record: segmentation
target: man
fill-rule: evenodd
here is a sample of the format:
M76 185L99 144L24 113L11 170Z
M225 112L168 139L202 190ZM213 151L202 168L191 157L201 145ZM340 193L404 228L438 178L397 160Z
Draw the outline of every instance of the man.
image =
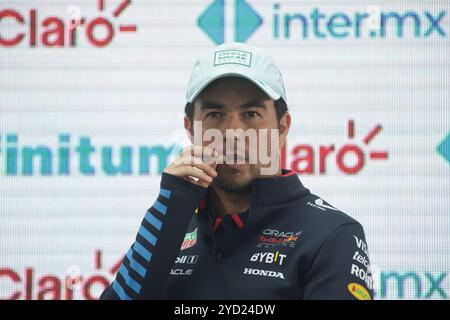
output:
M279 152L285 143L291 122L282 76L272 59L258 48L240 43L227 43L213 49L198 60L194 67L188 86L184 125L193 145L185 148L178 158L165 169L162 175L160 194L152 207L146 212L135 241L127 253L115 279L102 295L101 299L371 299L373 294L368 252L363 229L358 222L327 203L304 187L295 173L279 168ZM242 132L267 133L268 129L277 134L269 140L256 135L256 142ZM261 161L262 149L275 156L269 163ZM210 139L196 140L207 132L217 134L213 145ZM249 159L257 153L257 161ZM236 147L239 142L245 151ZM235 133L227 136L227 129ZM275 163L275 171L268 168Z

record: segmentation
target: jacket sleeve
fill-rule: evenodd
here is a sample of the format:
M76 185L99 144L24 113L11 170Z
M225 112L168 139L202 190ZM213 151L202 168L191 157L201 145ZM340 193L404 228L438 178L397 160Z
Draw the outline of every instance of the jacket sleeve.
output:
M373 285L367 246L363 229L359 223L343 224L336 228L320 248L307 274L303 294L303 299L320 299L349 300L353 299L366 300L372 299L373 295Z
M183 179L163 172L162 176L160 193L153 205L147 211L138 231L135 241L128 251L119 269L115 279L107 289L101 294L100 299L123 300L146 299L156 299L160 298L162 290L179 251L191 218L200 201L208 189L188 182Z

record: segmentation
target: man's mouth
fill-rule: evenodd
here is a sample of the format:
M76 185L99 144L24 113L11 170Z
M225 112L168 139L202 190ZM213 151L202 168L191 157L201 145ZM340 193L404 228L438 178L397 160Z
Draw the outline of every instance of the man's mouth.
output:
M230 170L234 172L238 172L243 170L248 164L248 159L245 155L231 154L224 157L225 163L224 161L223 166L228 170Z

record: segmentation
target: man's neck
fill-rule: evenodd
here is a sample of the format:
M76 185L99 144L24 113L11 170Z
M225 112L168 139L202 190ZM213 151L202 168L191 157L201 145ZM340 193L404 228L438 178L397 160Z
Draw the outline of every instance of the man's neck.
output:
M223 217L229 214L240 213L246 211L250 207L251 197L251 190L244 192L229 192L215 186L210 189L210 198L218 215Z

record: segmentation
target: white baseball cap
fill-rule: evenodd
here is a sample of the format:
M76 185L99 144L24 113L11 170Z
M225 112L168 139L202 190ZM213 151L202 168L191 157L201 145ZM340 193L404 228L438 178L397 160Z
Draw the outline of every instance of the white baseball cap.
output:
M286 95L283 80L281 73L270 56L257 47L237 42L229 42L216 47L200 57L194 65L187 88L186 98L188 103L192 103L195 99L206 86L217 79L232 76L241 77L247 79L255 84L265 92L272 100L277 100L281 97L287 103Z

